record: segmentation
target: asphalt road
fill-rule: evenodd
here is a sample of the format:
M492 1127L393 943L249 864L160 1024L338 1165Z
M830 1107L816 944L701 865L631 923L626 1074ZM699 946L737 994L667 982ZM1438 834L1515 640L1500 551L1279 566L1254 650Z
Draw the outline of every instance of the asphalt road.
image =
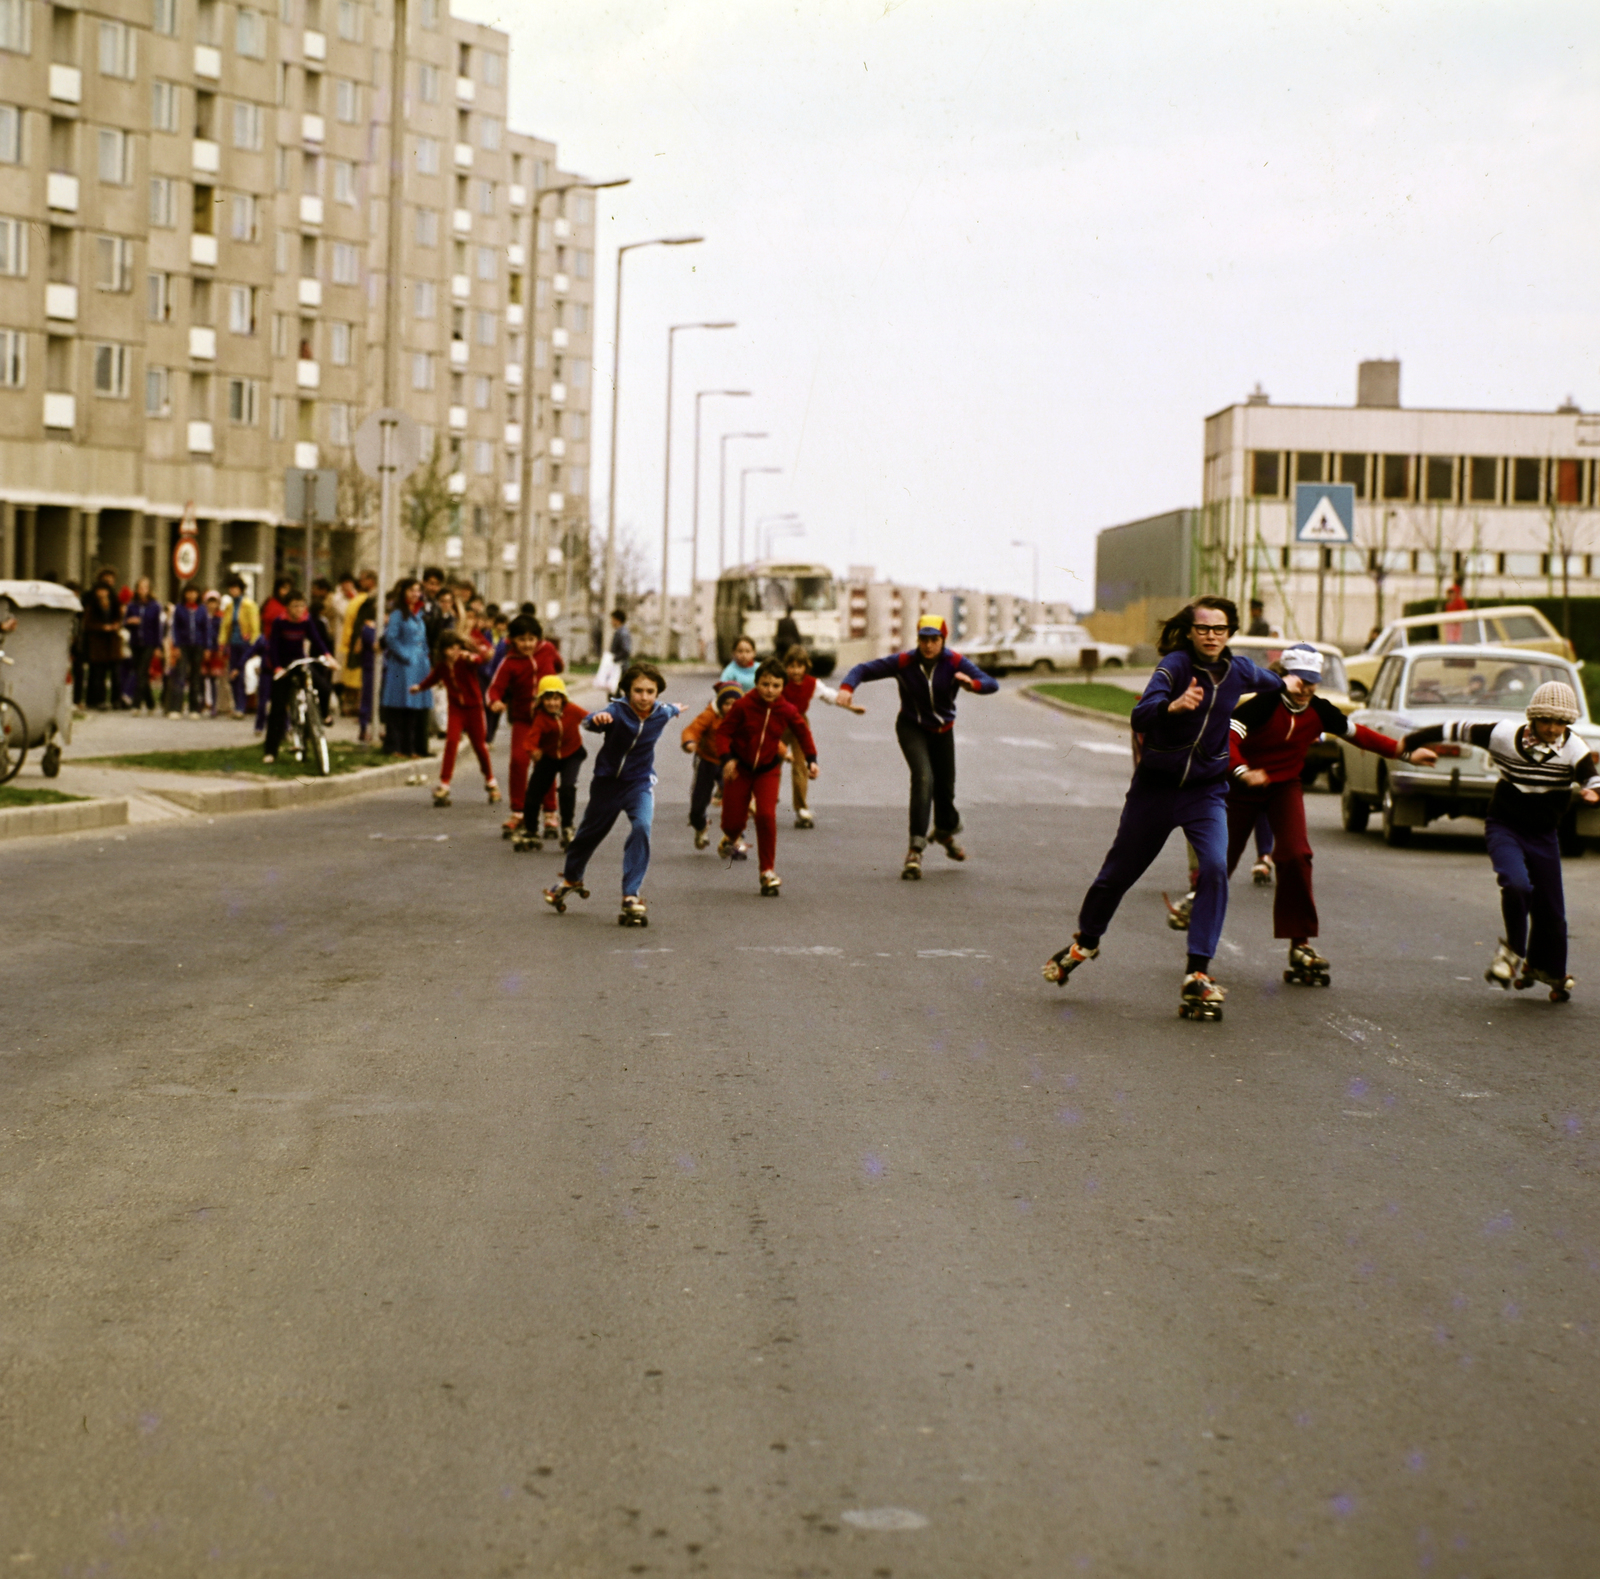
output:
M1220 1026L1176 1018L1183 940L1166 929L1159 890L1183 884L1176 841L1123 907L1100 958L1059 991L1040 979L1110 836L1129 764L1119 731L1005 696L962 702L960 760L970 862L902 884L904 774L892 740L892 695L875 686L864 719L822 710L816 832L780 832L781 901L758 900L755 871L689 849L684 760L665 760L647 932L616 927L617 840L596 858L593 899L558 919L537 901L558 857L512 854L464 768L448 813L412 789L311 811L244 815L0 848L4 922L0 1559L8 1573L75 1576L885 1576L1594 1575L1600 1562L1596 1033L1600 859L1569 866L1578 996L1564 1007L1483 985L1498 918L1482 843L1448 835L1399 853L1338 831L1331 797L1311 802L1331 990L1285 988L1266 893L1236 882L1218 973L1232 991Z

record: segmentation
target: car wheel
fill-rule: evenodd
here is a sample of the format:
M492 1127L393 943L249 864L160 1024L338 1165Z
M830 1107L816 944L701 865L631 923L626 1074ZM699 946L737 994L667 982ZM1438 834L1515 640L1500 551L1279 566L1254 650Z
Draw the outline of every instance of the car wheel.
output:
M1371 810L1369 803L1363 798L1355 794L1346 785L1341 796L1341 815L1342 825L1347 832L1359 834L1365 832L1368 826Z
M1338 794L1343 792L1346 774L1342 755L1328 762L1327 769L1328 782L1330 792Z
M1323 770L1323 765L1315 761L1309 760L1302 765L1300 778L1303 789L1308 790L1313 788L1317 779Z
M1391 847L1402 847L1410 844L1413 830L1409 827L1397 825L1395 821L1395 806L1392 788L1387 779L1383 785L1380 809L1381 830L1384 842Z
M1032 672L1042 675L1054 673L1054 665L1048 658L1042 658L1035 661L1032 667Z
M1119 669L1123 667L1123 660L1115 657L1111 657L1106 659L1102 667L1109 669Z
M1352 701L1363 706L1368 702L1369 696L1368 688L1359 681L1351 681L1348 693Z

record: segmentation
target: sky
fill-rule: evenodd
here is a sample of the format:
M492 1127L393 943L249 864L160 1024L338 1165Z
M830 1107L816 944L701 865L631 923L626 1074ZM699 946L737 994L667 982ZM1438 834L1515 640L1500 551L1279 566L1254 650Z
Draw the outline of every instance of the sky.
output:
M632 184L598 196L593 511L604 521L616 246L665 235L704 234L703 245L631 251L625 269L617 521L660 576L668 325L733 319L736 330L677 335L669 580L681 592L689 575L695 391L746 387L754 398L703 401L699 573L718 573L718 435L751 429L771 438L730 443L727 562L738 562L738 468L782 467L748 479L751 559L758 519L797 514L804 534L778 534L773 551L918 584L1030 593L1037 544L1043 597L1092 607L1095 533L1107 526L1200 501L1203 418L1261 386L1281 403L1353 404L1358 360L1400 357L1404 405L1551 410L1567 396L1600 409L1600 169L1600 7L1584 2L1102 3L1098 0L454 0L455 12L511 33L512 125L558 142L564 169Z

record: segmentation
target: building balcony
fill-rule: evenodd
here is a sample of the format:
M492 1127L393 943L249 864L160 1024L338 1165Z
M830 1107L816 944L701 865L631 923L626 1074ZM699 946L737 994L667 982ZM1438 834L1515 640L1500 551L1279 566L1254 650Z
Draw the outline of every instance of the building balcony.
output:
M510 243L507 248L508 262L511 267L519 269L526 266L526 248L520 243Z
M51 320L67 322L75 321L78 316L78 289L75 285L59 283L46 283L46 317Z
M547 446L548 453L552 459L563 459L566 454L566 442L564 438L556 436L549 439Z
M47 177L47 205L52 210L75 212L79 209L79 180L77 176L61 172L51 171Z
M556 239L561 240L569 239L572 233L570 222L565 217L556 217L553 221L553 234Z
M451 405L448 409L447 422L448 428L452 431L462 431L466 428L468 419L466 407L459 405Z
M472 220L470 210L463 208L455 208L452 213L452 229L455 234L460 235L470 234L472 226Z
M450 287L452 299L459 301L465 301L470 298L471 290L471 284L469 276L465 274L454 274L451 278L451 283Z
M520 329L524 323L524 310L521 303L509 303L505 310L505 319L507 327L511 329Z
M216 235L196 233L190 237L190 260L192 265L215 268L218 261L218 243Z
M570 279L565 273L557 273L552 276L552 289L556 295L564 295L570 292Z
M217 339L215 327L191 326L188 332L188 347L190 359L214 361L217 353Z
M322 282L316 277L301 277L298 281L297 299L299 307L315 309L322 305Z
M326 35L320 31L308 29L304 31L302 42L303 55L306 60L321 62L326 60L327 52L327 42Z
M457 169L467 170L473 168L474 150L470 144L457 142L454 146L454 163Z
M451 472L447 478L447 491L450 495L458 497L465 493L467 484L465 474L461 472Z
M449 363L454 368L464 368L468 365L470 354L470 348L467 341L454 339L450 342L449 351Z
M53 64L49 68L49 98L54 101L77 104L82 101L82 73L77 67Z
M564 493L552 491L547 496L547 509L555 514L561 512L565 506Z
M196 75L214 80L220 79L221 67L221 54L219 49L211 45L196 44L194 54L194 71Z
M456 79L456 96L458 101L465 103L475 103L475 83L469 77L459 76Z
M75 398L72 394L62 393L45 393L43 403L43 422L47 429L72 429L75 425Z
M503 484L502 491L503 502L508 507L516 507L520 502L520 483L507 481Z
M526 206L528 202L528 193L525 185L514 183L508 187L509 202L512 209L520 209Z
M192 168L197 174L216 175L220 170L220 148L218 143L212 140L197 137L192 144Z
M320 388L320 364L315 360L301 357L296 362L296 385L298 389L312 391Z
M299 198L299 214L302 225L320 227L324 219L324 206L322 197L306 194Z
M563 382L553 382L550 388L550 400L553 405L563 405L566 400L567 389Z
M447 564L461 564L464 556L464 539L458 535L452 535L445 538L445 559Z
M214 436L212 423L204 420L192 420L187 423L187 448L190 453L209 454L214 453Z
M562 327L554 327L551 334L551 343L554 349L565 350L568 346L569 340L568 331Z
M306 470L316 470L319 463L319 446L313 441L297 441L294 447L294 464L297 469Z
M512 541L502 545L501 556L502 565L507 568L515 568L518 558L518 546L516 542Z
M301 125L303 141L321 144L325 138L325 119L320 115L308 112L303 114Z
M522 431L520 423L508 422L504 426L504 432L503 441L506 447L514 450L520 448L522 441Z
M508 362L505 366L505 382L508 388L521 388L523 381L523 369L521 363Z

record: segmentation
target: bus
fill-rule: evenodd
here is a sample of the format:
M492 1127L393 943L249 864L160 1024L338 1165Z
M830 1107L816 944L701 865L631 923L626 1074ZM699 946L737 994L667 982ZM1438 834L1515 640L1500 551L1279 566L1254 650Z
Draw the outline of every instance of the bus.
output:
M715 611L718 662L727 663L732 657L734 644L741 635L751 637L759 655L772 655L777 627L786 612L790 613L812 658L814 674L826 677L837 665L841 623L832 571L824 565L766 561L727 569L718 580Z

